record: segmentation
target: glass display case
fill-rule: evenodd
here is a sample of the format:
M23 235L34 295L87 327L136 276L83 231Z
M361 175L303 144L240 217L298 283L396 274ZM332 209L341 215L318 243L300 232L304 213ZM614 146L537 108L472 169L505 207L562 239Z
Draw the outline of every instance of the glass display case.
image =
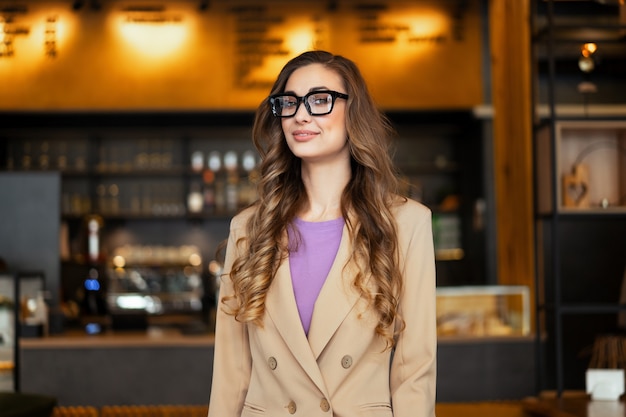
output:
M437 288L437 332L439 337L490 337L527 336L530 332L530 312L529 289L525 286L516 286L496 285L494 286L475 286L441 287Z
M107 268L107 291L106 298L108 310L114 325L116 318L144 316L146 321L159 322L154 324L186 324L201 317L203 310L204 287L202 273L202 260L199 248L193 245L171 246L140 246L126 245L116 249Z

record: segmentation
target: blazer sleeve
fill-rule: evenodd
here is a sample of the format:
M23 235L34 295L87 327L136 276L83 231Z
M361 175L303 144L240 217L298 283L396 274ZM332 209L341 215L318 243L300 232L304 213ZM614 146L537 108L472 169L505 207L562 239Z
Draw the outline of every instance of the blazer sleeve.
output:
M239 251L237 242L245 225L243 219L235 217L231 223L224 264L224 271L221 279L216 317L215 344L214 350L213 371L208 417L240 417L251 374L251 359L246 325L235 320L233 316L226 313L221 298L225 295L233 294L233 287L229 275L233 262Z
M408 201L409 210L402 210L399 221L399 243L401 268L404 278L404 290L400 300L399 310L406 326L404 330L398 337L391 365L390 384L394 417L434 417L436 396L436 358L437 344L436 321L436 280L431 211L415 202Z

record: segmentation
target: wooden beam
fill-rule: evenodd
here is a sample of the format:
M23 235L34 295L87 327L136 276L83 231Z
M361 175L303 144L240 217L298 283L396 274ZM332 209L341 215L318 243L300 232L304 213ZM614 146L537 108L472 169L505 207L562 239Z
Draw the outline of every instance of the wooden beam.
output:
M497 262L498 280L500 284L527 285L531 290L531 299L534 292L535 261L534 242L532 122L532 104L530 0L489 0L489 15L492 86L492 100L494 111L493 127L495 192L497 243Z

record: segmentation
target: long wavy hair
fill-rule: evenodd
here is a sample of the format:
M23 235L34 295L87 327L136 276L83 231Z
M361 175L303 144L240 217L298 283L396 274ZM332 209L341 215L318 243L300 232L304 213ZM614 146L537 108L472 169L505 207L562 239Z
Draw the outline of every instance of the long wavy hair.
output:
M296 69L316 63L336 72L343 80L345 91L348 95L345 120L351 159L351 177L341 196L341 210L347 225L353 249L351 259L358 268L352 284L373 307L378 315L377 333L386 339L388 348L393 346L395 333L403 329L403 322L398 313L398 298L403 286L398 265L397 229L390 209L397 199L398 180L390 155L391 126L387 119L378 109L357 66L349 59L323 51L308 51L290 60L280 72L271 90L271 94L282 93L288 80ZM245 246L247 250L233 263L230 274L234 287L234 294L228 298L236 298L236 306L231 312L237 320L262 325L265 298L279 265L288 254L286 232L307 198L301 175L301 160L293 154L287 146L280 119L273 116L267 98L258 106L253 127L253 142L261 157L257 207L248 222ZM398 319L401 326L393 326Z

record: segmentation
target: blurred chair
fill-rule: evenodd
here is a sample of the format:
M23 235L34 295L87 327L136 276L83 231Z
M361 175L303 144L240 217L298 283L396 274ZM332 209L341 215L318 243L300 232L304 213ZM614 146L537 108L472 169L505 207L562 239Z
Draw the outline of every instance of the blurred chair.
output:
M0 392L0 416L5 417L51 417L57 402L56 398L44 395L12 392Z
M126 406L102 406L100 413L100 417L206 417L208 410L207 405L154 405L150 406L136 405L130 405Z
M98 417L99 415L97 408L89 406L58 406L54 408L54 409L51 417Z

